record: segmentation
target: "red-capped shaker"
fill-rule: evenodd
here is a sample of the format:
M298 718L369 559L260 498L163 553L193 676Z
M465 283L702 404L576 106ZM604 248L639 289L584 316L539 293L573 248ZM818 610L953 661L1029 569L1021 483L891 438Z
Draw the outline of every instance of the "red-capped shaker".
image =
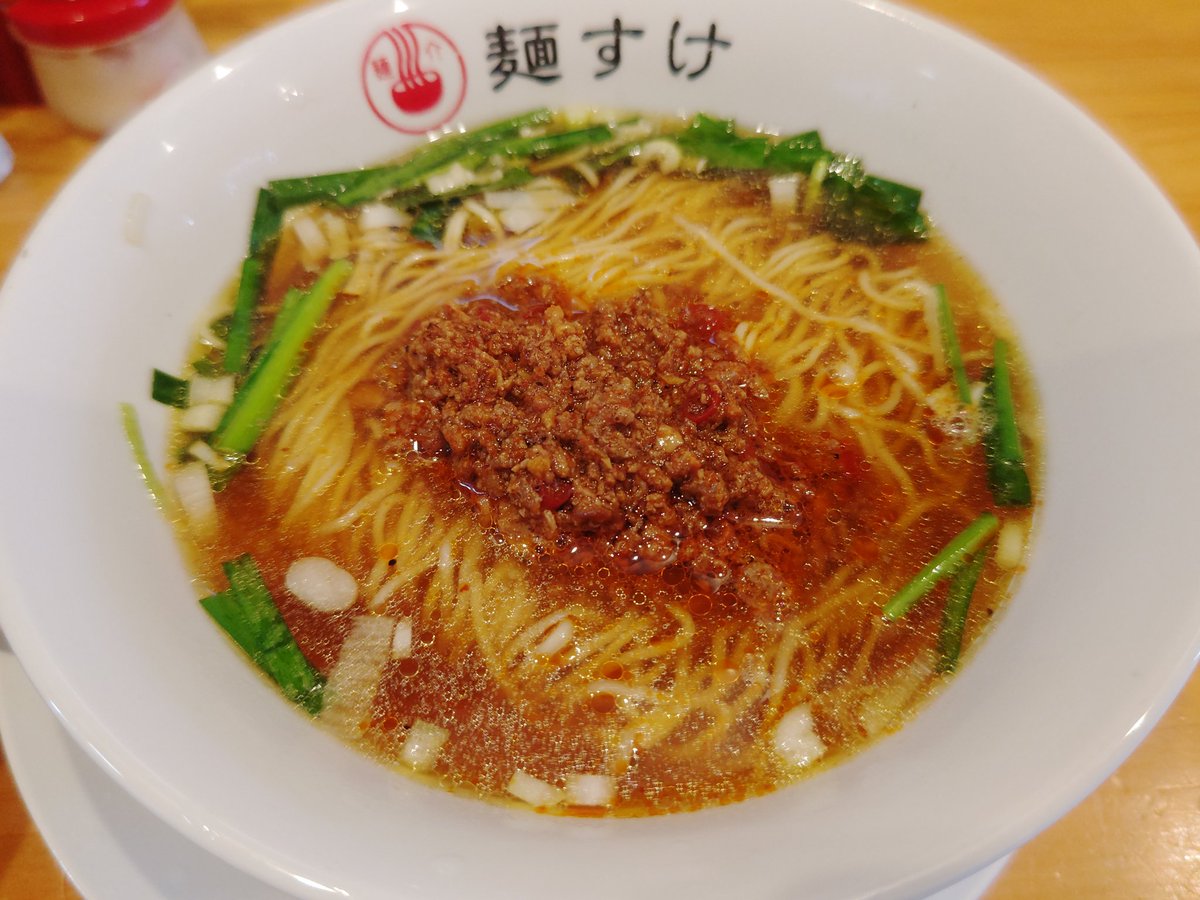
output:
M186 11L177 0L16 0L5 9L11 32L28 50L30 61L47 105L78 127L96 133L107 133L155 95L206 57L207 51Z

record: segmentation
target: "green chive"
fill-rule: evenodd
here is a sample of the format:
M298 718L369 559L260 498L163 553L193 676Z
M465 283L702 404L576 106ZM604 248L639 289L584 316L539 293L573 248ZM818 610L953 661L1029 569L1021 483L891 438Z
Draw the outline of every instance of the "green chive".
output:
M151 396L154 401L176 408L187 408L189 400L190 386L188 381L155 368L152 375Z
M997 503L1004 506L1029 506L1032 502L1032 491L1024 460L1016 417L1008 359L1009 349L1006 341L997 338L994 345L993 367L985 372L985 390L982 404L989 427L984 436L984 446L988 464L988 479L989 487Z
M938 643L939 660L937 672L952 672L956 667L960 654L971 599L987 557L986 548L977 552L952 576L949 586Z
M330 264L313 285L297 302L295 312L274 343L266 346L212 436L211 445L218 452L233 457L242 456L252 449L281 401L305 346L351 273L353 265L347 260L339 260Z
M937 311L943 351L955 382L961 403L966 406L971 406L971 394L953 317L944 285L938 284L935 288L937 295Z
M990 512L984 512L957 535L922 568L913 579L897 592L883 607L883 617L888 620L895 620L906 614L915 603L931 591L941 580L957 571L966 559L984 544L998 528L998 518Z

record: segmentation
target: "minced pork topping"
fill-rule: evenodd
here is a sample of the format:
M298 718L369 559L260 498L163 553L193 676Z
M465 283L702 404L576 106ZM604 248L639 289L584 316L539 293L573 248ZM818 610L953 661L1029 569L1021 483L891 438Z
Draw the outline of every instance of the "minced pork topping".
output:
M561 283L538 271L524 271L484 293L447 306L420 322L388 359L377 380L389 395L386 420L397 448L444 460L465 490L493 499L498 530L509 537L531 537L543 550L581 549L622 564L634 573L650 573L678 563L710 591L729 585L758 607L775 607L786 599L787 588L779 574L746 539L765 529L799 531L805 481L776 455L755 410L768 398L764 379L737 346L728 315L693 298L648 292L579 309Z

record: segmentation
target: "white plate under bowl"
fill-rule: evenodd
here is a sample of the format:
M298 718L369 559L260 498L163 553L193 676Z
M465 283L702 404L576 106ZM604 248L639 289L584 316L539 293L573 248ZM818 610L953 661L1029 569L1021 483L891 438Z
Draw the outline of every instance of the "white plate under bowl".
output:
M624 12L592 1L566 5L543 0L351 0L317 10L230 51L154 103L100 148L54 202L13 267L0 300L0 623L34 683L92 755L163 819L229 862L301 897L659 897L682 889L693 897L918 897L955 881L1015 848L1083 797L1136 746L1184 682L1200 648L1200 520L1196 516L1200 389L1200 255L1178 217L1138 167L1087 118L1028 74L951 30L882 2L803 0L791 3L647 0ZM837 768L769 797L699 813L627 822L544 818L441 793L377 766L316 729L249 671L199 609L170 532L146 500L118 425L117 403L135 400L151 437L165 433L165 414L146 399L149 367L177 367L193 323L236 268L257 186L271 178L363 165L397 153L440 117L475 125L533 106L570 104L707 111L786 132L818 126L830 146L861 154L876 173L925 187L925 205L1010 311L1040 386L1047 447L1043 510L1031 564L1008 611L950 688L904 730ZM450 99L421 119L372 108L381 34L406 23L432 47ZM612 29L615 13L643 36L624 35L621 68L604 78L593 31ZM523 41L555 37L554 69L530 68ZM502 25L522 47L508 83L493 35Z

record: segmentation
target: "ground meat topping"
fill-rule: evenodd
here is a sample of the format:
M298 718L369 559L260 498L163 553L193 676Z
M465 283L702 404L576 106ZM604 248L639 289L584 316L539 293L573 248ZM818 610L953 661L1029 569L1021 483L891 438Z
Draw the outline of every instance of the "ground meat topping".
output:
M739 351L728 315L691 297L647 293L578 310L560 283L539 272L522 271L485 294L446 306L418 324L388 360L377 381L393 397L386 422L400 448L443 458L457 480L471 491L500 501L496 524L502 533L526 532L545 549L583 549L623 563L633 572L653 572L680 560L700 583L716 588L729 579L730 553L714 537L744 519L768 520L776 527L799 528L803 483L778 477L767 437L753 409L767 397L763 378ZM743 552L736 583L775 604L785 589L764 564Z

